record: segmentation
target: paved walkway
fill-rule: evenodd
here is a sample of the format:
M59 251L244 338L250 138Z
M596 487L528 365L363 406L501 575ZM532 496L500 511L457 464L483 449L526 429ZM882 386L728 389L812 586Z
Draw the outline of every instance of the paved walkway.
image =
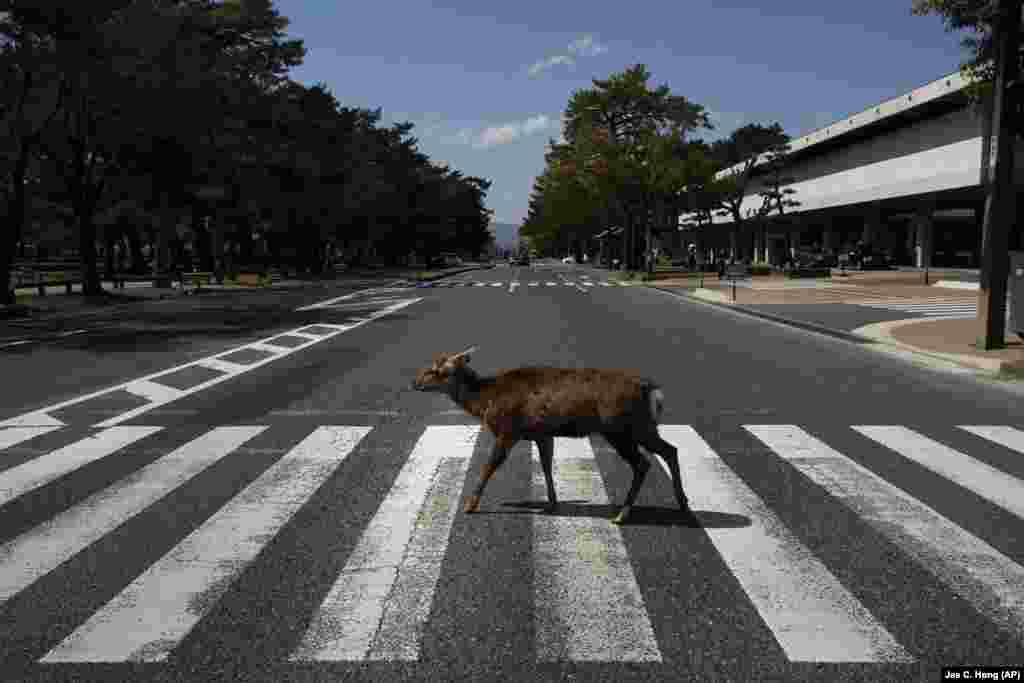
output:
M70 296L64 286L46 287L46 295L40 296L36 288L20 288L16 290L17 303L12 306L0 305L0 318L17 318L21 317L44 318L86 315L93 311L108 312L122 307L126 310L139 301L186 296L204 292L227 291L258 291L264 287L225 283L221 285L203 285L199 290L186 281L184 290L174 281L171 288L155 288L151 281L126 282L124 289L115 289L110 282L102 282L107 297L82 297L81 285L73 285ZM268 286L272 289L287 289L327 283L346 284L354 286L370 286L396 282L412 283L419 279L430 280L481 268L480 264L468 264L462 267L428 272L405 269L350 270L339 272L335 278L299 280L289 279L276 281Z
M854 339L868 339L901 349L992 372L1024 370L1024 343L1013 328L1008 326L1004 349L987 351L978 349L976 345L981 332L977 317L978 291L925 284L923 274L914 272L869 272L820 281L792 280L776 276L752 279L742 283L720 282L716 276L705 277L702 288L696 278L659 279L654 286L668 290L685 289L689 296L741 309L759 316Z

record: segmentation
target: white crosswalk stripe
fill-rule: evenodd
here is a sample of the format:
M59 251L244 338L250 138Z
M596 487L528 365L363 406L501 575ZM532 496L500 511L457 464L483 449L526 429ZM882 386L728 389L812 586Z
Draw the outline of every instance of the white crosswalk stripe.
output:
M547 281L513 281L507 282L503 281L495 282L465 281L443 281L431 283L430 287L437 288L488 287L498 288L514 286L541 287L556 287L562 285L572 287L589 287L602 286L607 287L626 286L621 282L593 281L588 278L579 280L565 280L561 282Z
M1003 628L1024 639L1024 568L983 541L902 490L793 425L746 426L745 428L803 474L854 511L908 555L946 584L951 590L971 602L978 611Z
M5 601L77 553L194 476L198 474L267 428L229 426L216 428L69 509L47 522L0 547L0 602Z
M252 483L45 656L43 662L89 661L93 662L162 661L228 587L229 583L328 477L370 429L358 427L320 427L273 465ZM204 601L194 600L202 594Z
M706 529L710 539L791 661L817 662L907 662L913 659L874 617L782 523L757 496L717 455L691 427L671 425L659 428L663 437L679 449L682 479L690 485L688 496L694 509L714 509L744 516L751 520L750 527Z
M314 618L299 648L291 658L295 661L417 660L420 632L429 613L430 601L440 568L459 493L478 430L474 427L451 426L429 428L414 449L409 459ZM434 510L440 502L439 514L433 514L426 500L433 487ZM452 465L443 479L440 467L445 460ZM411 544L414 531L420 531L416 545Z
M534 517L533 529L537 655L541 661L604 661L659 662L662 658L627 553L620 530L606 521L593 518L538 515ZM582 499L595 504L607 504L608 500L589 440L555 439L555 489L560 501ZM534 496L545 496L545 486L536 445L532 445ZM604 605L616 604L616 618L609 619Z
M417 662L431 625L432 609L451 555L449 547L471 461L482 431L475 425L427 425L347 557L322 601L302 617L303 632L287 656L291 662ZM268 468L124 586L40 657L39 663L108 662L164 662L228 592L240 576L375 427L320 426L302 432ZM894 664L914 662L917 655L833 572L691 425L661 425L662 436L678 448L685 489L694 510L746 519L747 524L709 525L700 529L789 662ZM667 625L653 618L627 542L629 531L603 517L557 513L531 515L533 568L523 567L524 587L531 592L536 661L666 663ZM777 457L823 490L996 627L1024 641L1024 566L930 506L795 425L742 425L768 448L766 457ZM66 571L68 561L185 485L209 475L208 469L274 426L218 426L175 446L173 431L159 436L167 453L0 545L0 606L10 607L14 598L53 572ZM1019 479L917 431L899 425L856 425L846 428L878 444L1018 517L1024 517L1024 486ZM0 502L4 503L79 475L78 469L162 430L158 427L120 426L106 429L0 471ZM557 439L554 482L561 501L607 506L610 502L590 439ZM1019 425L964 425L959 428L986 447L1024 453L1024 432ZM0 453L36 438L59 445L59 427L41 426L0 429ZM532 499L547 500L541 469L532 464Z
M850 299L844 302L866 307L917 314L929 317L951 317L972 318L977 316L978 306L978 300L977 296L958 298L940 297L928 297L865 299ZM1010 309L1007 305L1006 316L1010 317Z

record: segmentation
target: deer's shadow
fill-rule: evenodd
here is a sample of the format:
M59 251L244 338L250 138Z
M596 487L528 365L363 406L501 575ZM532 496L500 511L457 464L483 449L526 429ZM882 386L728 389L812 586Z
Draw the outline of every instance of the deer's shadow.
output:
M713 529L749 527L752 522L748 516L710 511L702 511L684 512L674 507L662 507L634 505L624 526L674 526ZM609 504L595 504L578 501L560 501L552 512L546 512L547 501L502 502L501 508L483 512L494 514L527 514L551 517L580 517L611 520L620 510L622 506Z

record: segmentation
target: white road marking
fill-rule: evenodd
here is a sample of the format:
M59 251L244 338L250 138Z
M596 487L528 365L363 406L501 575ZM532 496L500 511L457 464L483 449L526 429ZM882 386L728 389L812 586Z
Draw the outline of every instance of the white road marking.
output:
M588 281L584 281L583 284L584 286L591 287L595 286L595 283Z
M1020 518L1024 518L1024 481L902 426L851 426L854 430L898 453L905 458L909 459L990 501Z
M557 286L558 283L548 281L550 282L546 282L546 285L549 286Z
M235 363L218 358L209 358L196 362L198 366L221 372L232 374L237 374L245 370L248 366L244 364Z
M57 336L61 337L65 337L79 334L84 333L89 331L86 329L76 329L78 330L73 330L61 333Z
M486 286L486 283L480 282L476 282L472 284L474 285L472 286L481 287Z
M491 286L494 287L501 287L503 283L499 282L494 282L496 283L491 283Z
M150 402L99 423L95 426L104 427L113 426L177 399L198 392L274 361L302 350L421 301L422 297L405 300L372 313L366 318L343 325L318 324L332 331L322 335L315 335L299 332L315 325L304 325L294 330L280 332L264 339L220 352L210 357L167 368L143 377L37 410L0 422L0 427L65 424L47 413L113 392L123 390L146 397ZM217 359L248 348L254 348L282 335L293 335L303 337L308 341L294 347L277 350L270 356L244 366L237 372L223 374L184 390L178 390L150 381L167 374L196 365L210 358Z
M877 531L946 585L952 591L974 605L976 610L997 625L1024 639L1024 568L994 548L902 490L795 426L767 425L744 427L808 478L856 513Z
M159 378L155 378L156 381L146 380L138 380L127 385L123 388L128 392L143 398L151 402L160 403L165 403L170 402L186 394L188 391L179 389L160 383Z
M355 292L345 295L322 301L295 309L295 311L304 311L322 308L330 307L338 302L347 300L390 292L406 291L401 288L372 288Z
M241 572L338 467L371 428L323 426L294 447L228 503L147 570L39 661L44 662L152 662L166 660L170 653L227 590Z
M536 287L540 285L540 283L538 282L532 282L528 283L528 286L532 287Z
M662 658L619 528L605 518L556 516L533 516L534 576L536 620L536 647L539 660L547 662L596 661L660 662ZM595 505L607 505L609 501L588 439L556 438L554 463L556 492L560 502L578 502ZM546 502L546 490L535 443L531 445L533 456L533 496Z
M790 660L796 662L909 662L914 660L885 628L777 517L745 482L728 467L692 427L684 425L665 425L658 427L662 437L679 449L681 473L691 508L739 515L750 520L750 526L706 528L705 532Z
M1 345L0 346L6 347L10 347L28 344L32 343L36 340L17 340L19 341L8 342Z
M1024 454L1024 431L1019 430L1008 426L960 426L960 428L983 438L1020 453Z
M367 660L418 661L419 644L429 613L466 472L479 431L478 426L431 426L425 430L319 609L296 651L288 658L292 661L362 661Z
M0 506L28 492L45 485L89 463L107 456L134 442L161 430L161 427L141 426L127 426L110 428L37 458L0 472Z
M600 282L599 284L602 286L607 287L612 286L610 283L606 282Z
M11 447L40 435L51 432L59 428L59 425L51 426L40 426L0 428L0 450Z
M214 429L25 533L0 547L0 603L4 602L97 540L209 467L264 430L264 426L227 426Z
M509 287L509 293L514 293L515 288L521 285L518 281L511 281Z

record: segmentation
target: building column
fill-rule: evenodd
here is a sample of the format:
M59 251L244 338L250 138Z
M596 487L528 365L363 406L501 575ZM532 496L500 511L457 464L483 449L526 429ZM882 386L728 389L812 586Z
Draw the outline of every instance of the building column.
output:
M797 249L799 248L801 231L798 229L791 229L789 234L790 238L789 249L789 257L795 259Z
M915 228L915 265L919 268L926 268L931 266L933 243L933 222L932 218L933 206L925 204L917 209L913 221Z
M837 248L835 232L830 219L823 228L822 247L824 253L828 254L832 250Z
M880 207L876 205L872 205L866 213L864 217L863 229L861 238L865 245L870 245L880 238L882 227L882 219Z

